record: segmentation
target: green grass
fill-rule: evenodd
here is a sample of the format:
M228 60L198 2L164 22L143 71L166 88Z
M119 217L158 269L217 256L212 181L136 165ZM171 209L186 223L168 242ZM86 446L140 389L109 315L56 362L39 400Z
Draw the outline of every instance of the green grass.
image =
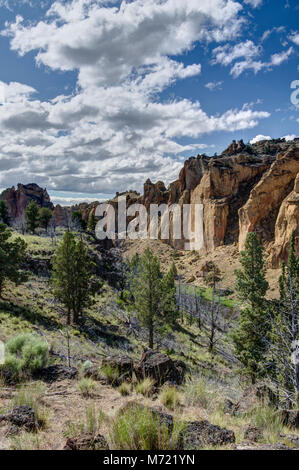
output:
M176 425L174 431L170 431L166 425L161 423L156 415L155 416L149 408L135 407L131 407L124 411L120 412L112 422L109 433L110 441L112 445L112 449L123 450L174 450L178 448L179 432L182 428Z
M188 294L194 294L195 291L198 295L199 295L205 300L209 302L211 302L213 297L212 292L212 288L208 287L196 286L197 287L189 286L183 286L182 288L185 293ZM221 304L225 307L233 309L238 308L241 304L237 301L239 300L229 298L229 296L221 296L219 300ZM217 299L218 301L218 297L217 295Z

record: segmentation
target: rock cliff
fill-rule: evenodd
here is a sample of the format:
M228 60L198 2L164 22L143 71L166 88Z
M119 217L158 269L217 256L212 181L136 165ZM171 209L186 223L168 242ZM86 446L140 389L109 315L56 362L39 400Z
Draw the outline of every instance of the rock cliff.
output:
M135 203L145 205L147 209L153 204L179 205L188 204L203 204L204 214L204 252L210 252L222 245L238 244L240 250L243 249L248 232L256 230L269 255L269 265L275 268L287 257L291 233L295 230L297 253L299 252L299 139L288 142L283 139L264 141L251 145L245 145L243 141L233 141L220 156L209 157L204 154L189 158L185 163L177 179L166 188L163 182L152 183L149 179L145 182L142 196L135 191L119 194L110 202L117 212L117 197L126 194L128 207ZM12 219L22 215L28 202L33 199L39 206L53 208L46 190L33 184L28 186L18 185L18 189L12 188L3 192L0 199L6 199ZM99 203L95 202L91 204L84 203L71 207L55 206L54 215L57 225L68 226L69 217L72 211L80 209L86 221ZM184 249L185 240L174 240L171 232L169 244L178 249Z
M39 207L45 207L53 210L54 206L50 200L50 198L46 190L40 187L36 184L30 184L26 185L18 184L17 189L13 186L12 188L7 189L0 194L0 200L4 200L8 207L10 218L15 219L24 216L25 210L28 204L32 201L36 202Z

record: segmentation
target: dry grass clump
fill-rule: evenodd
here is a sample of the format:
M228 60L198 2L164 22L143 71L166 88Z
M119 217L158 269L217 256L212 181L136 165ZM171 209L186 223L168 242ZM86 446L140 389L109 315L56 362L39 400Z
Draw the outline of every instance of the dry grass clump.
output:
M149 397L154 393L155 389L155 381L152 379L148 377L146 378L140 382L137 382L135 389L137 393L141 394L146 397Z
M172 386L165 386L160 393L159 397L161 402L165 405L168 409L173 410L180 404L180 395L176 387Z
M93 379L89 378L82 378L78 383L78 388L83 397L88 398L92 397L94 394L97 387L97 384Z
M166 424L162 423L158 416L153 413L149 408L137 406L135 407L130 407L118 414L111 424L109 434L109 439L113 449L122 450L175 450L179 448L179 443L182 429L182 425L176 423L172 431Z

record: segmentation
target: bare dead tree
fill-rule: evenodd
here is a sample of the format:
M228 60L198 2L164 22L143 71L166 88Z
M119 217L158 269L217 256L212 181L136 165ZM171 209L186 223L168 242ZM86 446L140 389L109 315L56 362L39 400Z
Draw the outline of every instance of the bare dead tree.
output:
M19 232L23 235L26 233L27 227L26 218L25 213L14 219L14 220L12 224L13 229L14 229Z

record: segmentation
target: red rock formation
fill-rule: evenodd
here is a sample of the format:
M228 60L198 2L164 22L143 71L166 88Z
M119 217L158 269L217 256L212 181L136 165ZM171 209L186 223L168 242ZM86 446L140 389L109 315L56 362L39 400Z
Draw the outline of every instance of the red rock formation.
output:
M50 198L46 190L40 187L36 184L31 184L25 185L19 184L16 190L14 186L11 188L7 189L0 194L0 199L4 200L8 207L10 217L13 219L23 216L26 208L28 204L32 201L36 202L39 207L46 207L52 210L54 209L54 205L51 203Z

